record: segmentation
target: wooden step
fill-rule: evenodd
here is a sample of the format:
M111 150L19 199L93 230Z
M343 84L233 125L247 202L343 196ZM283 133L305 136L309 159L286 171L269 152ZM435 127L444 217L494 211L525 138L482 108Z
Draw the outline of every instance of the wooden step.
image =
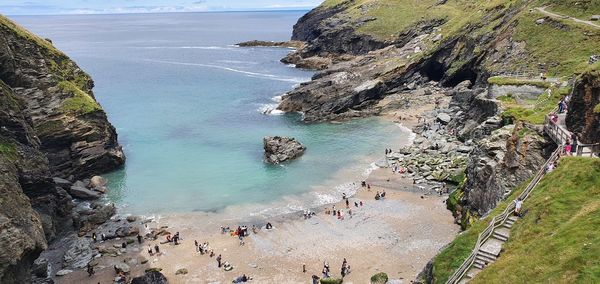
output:
M512 224L504 223L502 226L505 228L509 229L512 228Z
M477 254L476 257L476 259L480 260L486 263L487 264L495 262L495 259L488 256L483 255L481 254Z
M497 255L494 254L489 252L482 249L481 248L478 252L478 254L480 254L491 258L495 260L496 258L497 260Z
M483 270L474 267L470 269L469 269L466 274L465 277L469 279L471 279L475 277L478 273L482 271Z
M504 242L508 241L508 238L503 236L497 233L495 231L492 237L499 240Z
M511 220L513 223L518 220L518 217L513 215L512 215L508 217L507 220Z
M475 267L479 269L484 269L485 267L486 266L480 263L474 262L473 265L473 267Z

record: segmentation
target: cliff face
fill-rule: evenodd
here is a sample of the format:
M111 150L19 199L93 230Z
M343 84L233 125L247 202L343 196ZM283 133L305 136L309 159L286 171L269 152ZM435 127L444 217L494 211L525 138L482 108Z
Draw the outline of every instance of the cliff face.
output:
M65 55L52 47L50 43L35 36L11 23L4 18L0 27L0 79L13 88L16 95L24 99L26 115L32 119L34 129L41 142L41 150L48 156L51 171L55 176L66 177L73 175L77 178L88 177L94 173L107 171L123 164L124 160L123 152L117 142L117 136L113 126L107 120L106 115L94 98L92 92L93 80Z
M553 19L534 8L547 4L562 10L575 4L552 1L527 2L523 1L463 1L459 0L439 1L413 1L357 0L347 1L329 0L300 19L294 28L293 39L307 41L307 46L283 59L287 63L304 63L302 59L326 58L330 67L316 74L313 79L284 95L280 110L295 112L303 112L305 121L319 121L371 115L379 111L373 108L384 97L408 90L408 86L434 80L444 86L452 87L467 79L477 86L486 85L491 74L519 71L535 76L544 71L553 76L570 75L585 62L592 53L600 53L600 47L596 44L600 37L600 33L595 29L575 24L564 19ZM560 52L561 44L570 46L570 53ZM320 63L319 69L326 68Z
M76 64L46 41L30 33L0 15L0 196L0 248L0 283L29 283L29 270L34 260L60 230L70 227L71 219L72 197L53 182L52 177L81 178L108 171L123 164L124 157L113 126L107 121L106 115L95 100L91 91L93 84L89 76L79 69Z
M596 70L592 70L581 75L577 81L574 92L570 101L568 108L569 109L566 120L567 127L572 131L578 134L582 143L600 143L600 71Z

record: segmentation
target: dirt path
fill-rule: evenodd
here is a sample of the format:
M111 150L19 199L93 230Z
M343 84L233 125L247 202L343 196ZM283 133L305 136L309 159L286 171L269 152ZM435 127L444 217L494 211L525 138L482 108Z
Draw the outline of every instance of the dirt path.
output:
M592 27L599 29L600 29L600 25L594 23L590 21L583 20L576 18L568 16L561 15L556 13L550 12L546 10L546 7L537 7L536 10L548 16L555 18L565 19L569 19L575 22L585 24Z

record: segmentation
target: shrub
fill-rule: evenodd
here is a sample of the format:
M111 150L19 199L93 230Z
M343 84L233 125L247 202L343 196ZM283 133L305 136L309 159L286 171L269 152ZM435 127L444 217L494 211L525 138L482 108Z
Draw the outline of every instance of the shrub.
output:
M320 281L321 284L339 284L343 283L343 281L342 279L332 278L322 278Z
M388 282L388 277L386 273L382 272L381 272L372 276L370 280L371 280L371 284L384 284Z

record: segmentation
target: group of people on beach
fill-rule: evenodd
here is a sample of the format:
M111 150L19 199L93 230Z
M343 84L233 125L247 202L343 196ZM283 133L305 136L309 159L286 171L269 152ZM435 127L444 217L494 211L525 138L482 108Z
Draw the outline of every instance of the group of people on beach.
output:
M205 242L201 244L196 240L194 242L195 244L196 252L198 252L202 255L208 254L207 255L212 258L215 254L213 249L209 247L209 242Z
M341 268L341 275L343 281L344 277L350 273L350 266L347 261L344 257L343 262ZM325 259L323 266L322 275L323 278L330 278L331 276L331 272L329 264ZM319 277L313 274L312 278L313 284L318 283L319 279Z
M334 203L331 210L327 207L324 211L326 215L331 215L335 217L340 220L344 220L344 214L342 210L338 209L337 210ZM345 192L342 195L342 199L344 200L347 211L349 218L352 218L353 214L352 209L350 205L350 201ZM364 205L363 201L358 200L353 202L354 206L354 207L358 208L364 206Z

